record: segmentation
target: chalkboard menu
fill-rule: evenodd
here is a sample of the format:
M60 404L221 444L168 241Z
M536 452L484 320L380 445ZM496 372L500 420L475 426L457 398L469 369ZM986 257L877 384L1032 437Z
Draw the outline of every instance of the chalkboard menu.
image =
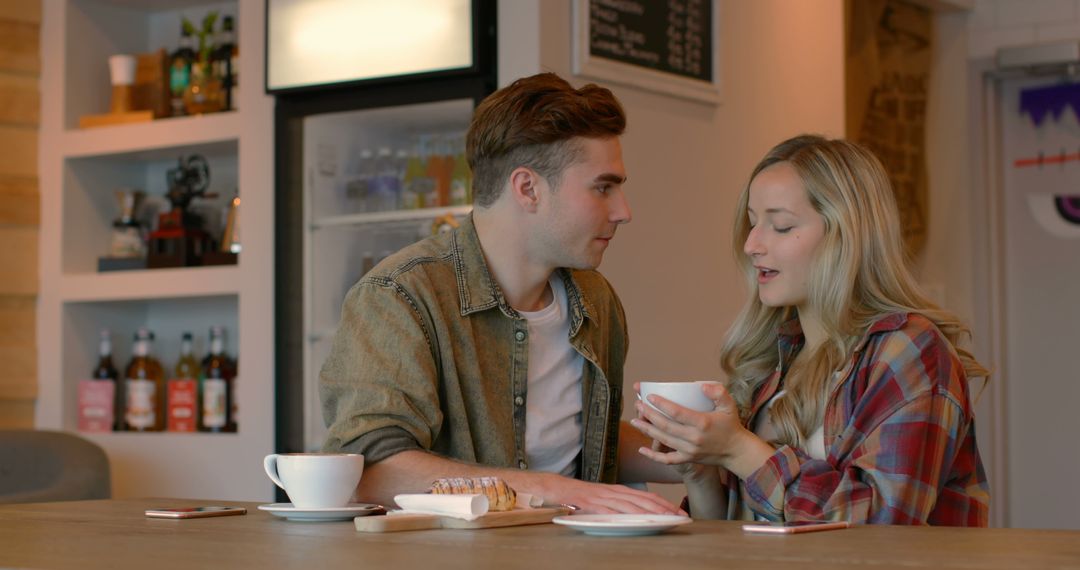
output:
M588 44L591 55L693 79L713 82L713 4L712 0L588 0Z

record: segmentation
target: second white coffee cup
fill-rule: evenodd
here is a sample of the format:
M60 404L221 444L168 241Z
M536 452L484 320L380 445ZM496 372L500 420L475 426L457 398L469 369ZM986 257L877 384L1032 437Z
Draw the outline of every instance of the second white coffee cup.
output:
M695 382L639 382L640 398L648 405L660 412L647 398L651 393L665 398L681 406L700 412L708 412L715 409L715 403L704 394L702 387L708 384L716 384L720 382L710 381L699 381Z
M286 492L295 507L303 509L328 508L342 507L348 505L362 475L364 464L364 456L357 454L330 454L316 453L306 454L271 454L264 458L264 469L272 481Z

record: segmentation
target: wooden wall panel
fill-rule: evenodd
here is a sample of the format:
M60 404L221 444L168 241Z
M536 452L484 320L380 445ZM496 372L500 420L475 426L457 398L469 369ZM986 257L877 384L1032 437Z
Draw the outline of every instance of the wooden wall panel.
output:
M36 353L31 344L24 346L16 345L0 346L0 362L4 363L5 371L0 376L0 383L9 383L9 379L27 379L36 377Z
M33 428L33 406L37 393L37 352L35 344L36 322L35 309L35 297L30 295L22 296L0 295L0 361L5 363L0 369L0 428Z
M34 296L0 296L0 345L8 345L34 339L36 331L36 323L35 312L36 306Z
M23 225L38 226L40 217L40 199L37 180L33 178L7 176L0 174L0 226L9 225Z
M40 0L3 0L0 4L0 19L11 20L35 24L40 24L41 16L41 4Z
M34 403L33 399L14 399L10 400L0 399L0 429L27 429L33 427L34 417Z
M0 74L0 124L17 125L36 127L39 122L39 108L40 102L39 83L37 78L10 74Z
M0 0L0 361L5 363L0 369L0 428L32 428L34 424L34 406L37 395L36 300L38 286L38 226L40 222L40 201L37 166L38 127L40 123L40 38L41 0Z
M0 70L8 72L37 76L40 70L39 35L39 25L35 23L12 20L0 19Z
M38 227L9 226L0 228L0 295L36 295L38 288Z
M37 177L37 154L38 134L36 129L20 127L10 127L0 126L0 175L10 175L22 177Z

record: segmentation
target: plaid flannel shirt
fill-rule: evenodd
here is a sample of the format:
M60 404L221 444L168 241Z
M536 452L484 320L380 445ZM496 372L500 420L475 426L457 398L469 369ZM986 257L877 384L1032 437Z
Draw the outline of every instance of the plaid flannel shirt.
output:
M825 407L823 431L827 460L813 460L804 451L784 445L744 482L730 476L728 518L780 520L844 520L861 523L987 526L990 492L978 452L967 380L956 353L933 323L919 314L890 314L873 324L858 344L846 368L838 374ZM778 343L783 367L802 349L803 338L796 319L783 325ZM781 367L755 394L750 422L775 393L786 370Z

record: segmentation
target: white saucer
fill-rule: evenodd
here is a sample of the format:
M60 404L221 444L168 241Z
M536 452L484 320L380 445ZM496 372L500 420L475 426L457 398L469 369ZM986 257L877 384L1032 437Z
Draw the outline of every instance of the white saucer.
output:
M378 505L362 503L351 503L343 507L323 508L313 508L303 509L295 507L292 503L276 503L257 506L259 510L266 511L275 516L282 517L288 520L310 522L351 520L356 517L368 515L383 511L383 508Z
M611 515L575 515L554 517L552 523L563 525L590 535L601 536L640 536L657 534L678 526L691 523L692 519L685 516L673 515L625 514L615 514Z

